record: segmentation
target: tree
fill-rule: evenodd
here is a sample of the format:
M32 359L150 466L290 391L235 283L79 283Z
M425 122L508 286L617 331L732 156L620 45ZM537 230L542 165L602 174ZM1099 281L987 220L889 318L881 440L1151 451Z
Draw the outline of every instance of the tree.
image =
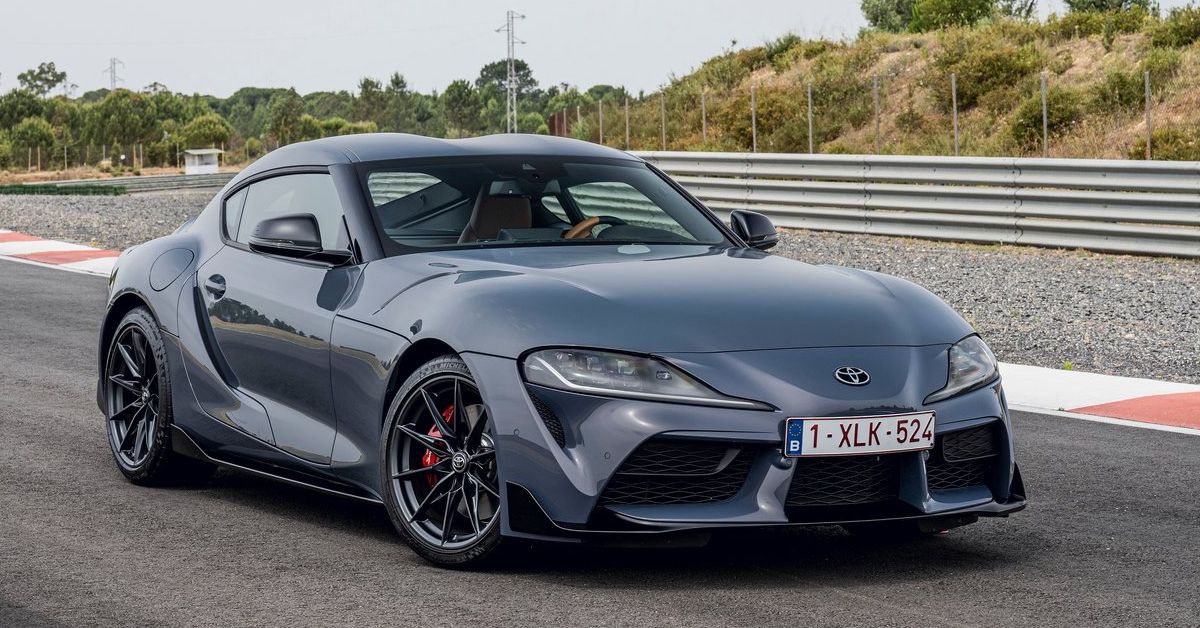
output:
M272 97L267 108L267 132L274 136L279 143L287 144L297 140L298 136L300 118L303 114L304 104L297 92L293 88L277 94Z
M58 71L53 62L44 62L39 64L37 68L28 70L18 75L18 81L23 88L39 96L46 96L52 89L65 81L67 76L65 71Z
M1033 19L1036 14L1037 0L1000 0L998 8L1001 14L1015 19L1024 20L1028 20Z
M475 128L480 112L480 105L478 94L466 80L459 79L450 84L441 98L446 117L451 126L457 129L459 137L463 137L467 132Z
M519 120L518 129L520 133L549 134L549 128L545 118L539 112L529 112L522 115Z
M484 65L475 81L475 89L481 89L488 85L497 85L502 88L506 88L507 81L508 63L507 58ZM537 88L537 83L528 64L524 60L514 59L514 73L518 96L529 92Z
M1138 9L1149 11L1153 8L1154 3L1150 0L1064 0L1069 12L1100 12L1123 11Z
M31 117L23 120L14 127L11 133L11 141L14 147L50 147L54 145L54 139L53 129L49 122L39 117Z
M0 129L11 128L26 118L40 116L44 110L43 101L30 91L22 89L11 91L0 97Z
M916 0L861 0L860 8L867 22L874 28L890 32L901 32L907 29L913 18L913 10Z
M917 0L913 8L913 19L910 29L918 32L922 32L957 26L971 26L984 19L995 15L997 8L997 0Z
M211 147L228 142L232 132L232 128L224 118L216 113L208 113L194 119L181 129L180 133L188 147L193 148Z

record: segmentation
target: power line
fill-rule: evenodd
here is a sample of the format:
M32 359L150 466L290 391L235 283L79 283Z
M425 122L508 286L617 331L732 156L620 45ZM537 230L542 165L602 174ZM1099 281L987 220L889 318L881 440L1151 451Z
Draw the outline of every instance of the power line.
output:
M118 75L117 66L120 65L122 69L126 65L119 59L115 57L111 57L109 61L109 67L100 73L105 73L110 75L110 90L116 91L118 83L124 82L122 78Z
M509 9L506 14L506 25L496 29L496 32L506 32L507 38L507 73L506 86L507 90L506 109L506 128L508 133L515 133L517 129L517 84L515 66L515 45L527 43L515 37L514 21L518 19L524 19L525 16Z

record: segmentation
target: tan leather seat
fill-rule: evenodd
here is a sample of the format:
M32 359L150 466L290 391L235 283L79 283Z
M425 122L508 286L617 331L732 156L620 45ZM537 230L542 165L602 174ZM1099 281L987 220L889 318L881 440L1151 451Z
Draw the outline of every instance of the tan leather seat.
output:
M469 220L458 241L462 243L496 239L502 229L526 229L532 227L532 213L529 199L521 196L496 196L489 194L491 186L485 183L481 188Z

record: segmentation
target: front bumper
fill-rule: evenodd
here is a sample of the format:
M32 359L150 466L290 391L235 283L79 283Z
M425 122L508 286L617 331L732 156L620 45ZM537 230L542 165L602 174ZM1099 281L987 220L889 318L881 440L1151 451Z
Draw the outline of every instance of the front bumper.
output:
M938 355L945 356L945 347L773 351L764 356L737 355L738 369L728 370L721 355L671 357L726 394L769 402L781 409L774 412L700 407L582 395L525 385L513 360L474 354L464 355L496 420L499 472L506 505L503 527L505 535L542 539L583 541L748 526L816 525L884 520L929 519L966 522L978 516L1004 516L1025 507L1025 489L1014 459L1010 425L1000 383L925 407L922 391L936 390ZM788 459L781 455L783 425L787 416L828 416L925 410L937 411L937 445L933 451L841 458ZM838 363L857 351L854 363L893 362L903 375L868 392L846 388L802 390L785 382L805 381L804 374L788 373L786 364Z

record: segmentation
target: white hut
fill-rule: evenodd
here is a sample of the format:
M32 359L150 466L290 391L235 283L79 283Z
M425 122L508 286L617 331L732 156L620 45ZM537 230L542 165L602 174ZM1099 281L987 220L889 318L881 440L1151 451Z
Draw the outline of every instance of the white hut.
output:
M216 148L209 148L207 149L188 149L184 151L185 169L185 175L208 174L214 174L219 172L219 156L223 151Z

